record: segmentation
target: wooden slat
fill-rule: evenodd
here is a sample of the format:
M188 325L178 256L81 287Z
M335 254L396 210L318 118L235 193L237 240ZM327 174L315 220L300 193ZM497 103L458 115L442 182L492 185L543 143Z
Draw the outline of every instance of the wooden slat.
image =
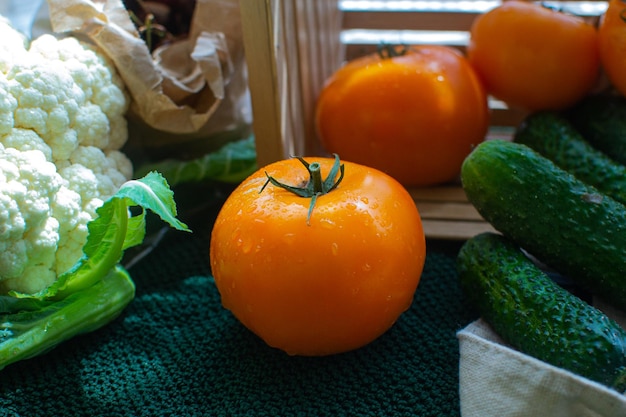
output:
M495 231L492 226L485 222L457 221L431 220L425 219L422 222L425 235L430 239L453 240L466 240L480 233L491 231L491 232Z
M377 44L365 44L358 43L354 44L345 44L345 57L346 61L353 60L365 55L369 54L376 53L378 48ZM462 52L466 51L465 50L465 44L451 44L448 42L445 43L441 43L450 46L454 46ZM400 44L405 42L397 40L400 38L390 38L389 43L396 44ZM427 42L412 42L412 44L424 44ZM435 42L428 42L429 44L433 44Z
M274 36L275 20L274 11L274 2L270 0L249 2L242 2L240 9L242 24L242 31L247 63L249 67L254 69L248 71L250 93L253 110L256 147L258 160L263 161L276 160L276 156L285 154L285 144L283 140L281 121L281 98L278 84L277 65Z
M417 13L413 13L404 11L390 12L353 11L345 14L343 22L343 28L347 30L352 29L363 29L386 30L390 29L415 30L433 30L442 31L451 30L468 29L477 15L477 13L458 13L427 11Z
M514 127L519 125L523 120L528 113L524 111L516 109L511 109L506 107L498 108L493 108L492 106L490 116L490 126L494 127L501 126L510 126Z
M465 193L460 185L453 185L449 186L442 186L419 188L412 188L408 190L414 200L419 201L454 202L466 202L467 200Z
M316 97L324 82L342 62L345 56L339 35L341 30L341 14L336 0L241 0L240 7L252 105L258 162L260 166L291 156L318 153L321 146L315 138L313 126L313 110Z
M423 188L413 188L408 190L414 200L422 219L425 234L428 238L443 239L463 240L485 231L494 231L493 227L487 223L468 200L461 186L457 184Z
M472 205L467 203L444 202L415 201L422 218L427 219L454 220L462 220L483 221L482 217Z

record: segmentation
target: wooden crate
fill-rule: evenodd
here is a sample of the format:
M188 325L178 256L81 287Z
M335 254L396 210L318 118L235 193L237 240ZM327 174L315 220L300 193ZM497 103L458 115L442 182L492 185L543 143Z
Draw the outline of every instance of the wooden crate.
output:
M380 42L412 44L444 44L464 50L469 38L469 29L476 16L498 5L501 1L457 0L397 0L393 1L349 0L240 0L248 67L258 159L261 166L294 155L319 155L325 153L316 137L313 125L315 100L327 77L347 60L373 52ZM440 239L466 239L482 231L493 230L467 201L460 184L454 183L426 189L409 189L422 215L426 237ZM526 114L508 108L501 101L490 99L491 127L487 138L509 138L514 128ZM606 1L546 1L542 3L594 20L606 10Z

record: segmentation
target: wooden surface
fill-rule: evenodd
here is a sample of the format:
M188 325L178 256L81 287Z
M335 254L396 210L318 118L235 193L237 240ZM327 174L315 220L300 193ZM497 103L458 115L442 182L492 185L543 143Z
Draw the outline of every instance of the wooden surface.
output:
M460 185L455 184L436 187L410 189L409 192L415 201L421 217L426 237L434 239L453 240L465 240L477 234L487 231L494 231L493 227L483 219L473 206L468 202L465 193Z
M296 155L309 155L321 153L321 146L315 137L313 126L313 116L316 97L327 77L341 65L345 56L340 36L342 22L337 0L240 0L244 44L248 69L258 164L263 166L280 159Z
M240 6L243 39L248 70L248 80L254 117L254 128L258 161L270 161L285 153L285 144L282 138L282 131L281 110L283 106L280 95L278 69L278 57L276 53L274 37L275 17L275 3L271 0L242 2Z

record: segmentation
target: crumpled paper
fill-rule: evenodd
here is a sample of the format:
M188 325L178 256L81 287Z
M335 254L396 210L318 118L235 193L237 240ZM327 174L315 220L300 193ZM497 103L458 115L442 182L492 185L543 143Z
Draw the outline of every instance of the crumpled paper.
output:
M129 119L144 125L142 146L157 146L208 136L215 133L228 130L242 124L250 124L247 84L238 0L197 0L188 37L158 48L151 53L137 30L121 0L48 0L51 27L54 32L84 35L99 47L115 64L132 98L129 114Z

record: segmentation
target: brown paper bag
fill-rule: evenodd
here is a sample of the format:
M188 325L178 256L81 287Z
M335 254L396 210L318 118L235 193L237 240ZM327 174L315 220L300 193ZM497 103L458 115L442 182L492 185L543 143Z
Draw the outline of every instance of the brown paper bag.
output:
M136 28L122 0L48 0L52 31L85 36L98 46L115 64L132 98L129 114L131 140L141 141L140 145L148 148L179 144L199 139L205 139L221 132L237 130L248 131L251 124L251 114L245 67L238 0L197 0L188 37L160 47L151 53Z

